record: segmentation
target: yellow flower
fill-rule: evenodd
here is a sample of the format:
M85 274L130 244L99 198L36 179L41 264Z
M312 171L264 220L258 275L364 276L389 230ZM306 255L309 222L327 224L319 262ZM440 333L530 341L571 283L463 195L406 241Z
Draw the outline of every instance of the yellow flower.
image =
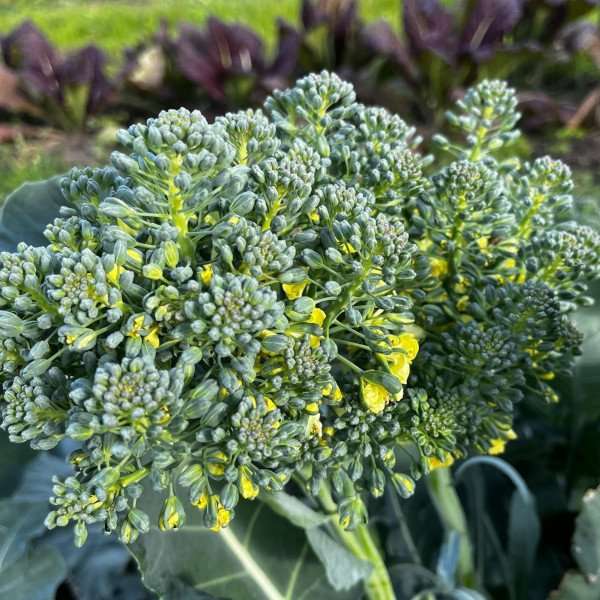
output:
M314 308L307 322L309 323L316 324L320 326L324 323L326 317L326 313L322 309L318 308Z
M469 297L468 295L464 295L459 298L456 304L457 309L461 312L464 312L467 308L469 304Z
M251 478L249 470L243 467L240 471L239 485L241 494L244 499L252 500L256 498L259 492L259 488L255 482Z
M413 479L401 473L395 473L394 478L404 489L407 496L413 495L415 488L415 483Z
M108 281L114 284L117 284L119 280L120 276L123 271L123 267L119 265L115 264L113 268L108 272L106 274Z
M162 425L168 422L171 418L170 411L167 405L164 405L160 407L163 412L163 416L158 420L158 424Z
M420 239L417 243L418 248L423 252L426 252L433 244L432 240L431 240L427 238Z
M510 441L516 439L517 434L511 429L506 432L506 438L497 438L492 440L491 445L488 451L488 454L493 455L498 455L504 453L506 444Z
M328 426L324 428L323 429L323 435L329 437L333 437L335 433L335 429L333 427L329 426Z
M212 280L213 274L213 268L212 264L207 264L202 267L200 274L200 279L204 285L209 285Z
M426 457L426 462L428 467L430 471L438 468L447 467L451 466L455 460L453 456L449 453L445 455L444 460L440 461L437 457Z
M198 509L203 510L207 507L208 503L208 496L206 493L202 493L198 499L193 505L197 507Z
M320 221L320 216L317 211L314 211L309 214L309 216L310 220L314 223L319 223Z
M449 270L448 262L442 258L433 257L430 260L431 273L433 277L441 278L448 274Z
M318 414L319 412L319 406L317 402L312 402L308 404L305 407L306 412L310 414Z
M285 284L287 283L282 284L282 288L287 298L291 300L294 300L302 296L304 290L308 284L307 280L301 282L293 283Z
M219 506L217 512L217 524L211 528L212 531L217 532L223 528L228 526L231 520L231 512L224 508L219 502Z
M477 239L477 243L478 247L482 250L486 250L488 248L489 244L489 236L482 236Z
M389 346L396 351L389 354L379 354L378 356L386 361L389 365L390 372L399 379L402 384L406 384L410 373L410 365L416 356L419 350L418 340L414 334L406 332L399 335L390 335L387 339Z
M128 330L127 336L133 338L137 338L141 337L142 333L141 332L144 327L145 323L145 315L139 315L133 319L132 324L129 331Z
M322 424L320 420L320 414L312 414L308 417L307 424L306 432L308 436L317 437L322 437L323 429Z
M314 308L307 322L313 324L320 326L322 326L324 322L326 317L326 313L322 309L318 308ZM310 343L311 347L316 348L319 344L319 338L314 335L310 335Z
M406 384L410 373L410 362L407 355L397 352L385 358L388 358L390 372L399 379L402 384Z
M398 336L391 336L391 345L395 348L401 348L406 354L408 360L412 362L417 355L419 350L419 344L415 335L407 332L401 334Z
M217 451L211 456L219 462L208 462L207 466L207 470L214 476L223 476L225 469L225 463L227 462L227 458L226 454L221 451Z
M154 325L150 330L148 334L145 338L145 341L152 347L156 349L160 346L160 342L158 334L158 329L159 329L158 325Z
M336 403L342 400L343 395L340 389L337 385L329 384L321 390L324 397L328 397L332 403Z
M165 500L159 519L159 527L161 531L176 530L184 524L185 516L182 505L176 496L171 496Z
M381 413L384 409L386 405L391 399L391 395L382 385L370 382L363 378L361 378L361 394L363 402L370 411L376 414Z

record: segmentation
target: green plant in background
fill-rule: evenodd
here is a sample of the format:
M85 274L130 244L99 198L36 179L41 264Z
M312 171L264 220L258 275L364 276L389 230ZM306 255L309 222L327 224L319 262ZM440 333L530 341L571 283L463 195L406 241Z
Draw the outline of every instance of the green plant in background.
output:
M552 140L552 152L568 156L572 165L594 164L596 153L592 137L582 143L580 135L595 131L599 93L596 85L599 59L598 8L586 0L563 2L512 0L457 2L310 0L271 3L180 0L169 2L128 3L119 1L87 3L84 12L76 0L53 2L42 0L17 11L0 6L3 59L0 68L0 118L7 123L0 133L1 140L28 139L35 151L37 139L47 133L64 141L57 147L57 162L70 167L74 162L70 150L76 144L89 156L103 138L111 137L115 125L140 120L174 105L200 109L208 120L227 111L259 106L272 91L290 86L298 77L326 68L354 84L359 102L381 105L405 116L428 131L439 129L445 109L470 86L484 78L508 78L519 90L524 129L536 135L532 142L546 149ZM8 170L8 178L24 180L18 167Z
M81 443L69 456L73 474L54 482L48 528L74 525L76 545L85 543L89 527L98 522L131 545L147 586L164 595L178 577L209 593L238 598L292 598L311 593L323 598L353 596L361 579L368 598L395 598L393 584L373 524L367 524L367 505L388 488L407 498L422 475L447 534L438 569L445 593L472 594L485 583L478 580L466 520L448 470L453 461L475 454L499 454L514 436L513 419L526 394L552 403L558 399L549 382L570 368L582 341L568 314L588 301L585 285L599 274L600 236L572 221L570 169L548 157L525 163L506 155L517 134L516 93L500 81L486 81L471 89L448 117L457 135L433 138L440 151L433 157L419 155L414 129L386 110L357 104L352 86L324 71L268 98L263 110L228 114L209 125L199 112L170 111L118 133L126 152L114 152L109 168L72 170L60 183L65 205L44 231L47 246L19 244L16 251L0 253L3 425L12 440L46 451L67 439ZM180 555L184 545L213 555L203 568Z

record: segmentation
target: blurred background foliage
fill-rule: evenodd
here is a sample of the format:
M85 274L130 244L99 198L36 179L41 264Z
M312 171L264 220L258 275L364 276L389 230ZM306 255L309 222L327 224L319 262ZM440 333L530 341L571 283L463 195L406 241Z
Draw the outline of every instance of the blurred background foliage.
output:
M210 116L260 103L275 88L288 86L301 75L327 67L354 82L362 102L382 104L420 126L424 134L441 123L444 110L469 85L485 77L506 78L519 89L525 129L531 135L522 152L539 151L565 156L576 167L594 168L600 146L598 127L600 44L597 3L593 0L298 0L263 1L243 0L149 0L145 1L3 0L0 4L0 32L3 58L0 62L0 155L4 172L0 182L0 197L34 174L44 175L82 161L92 162L106 155L117 126L155 114L162 108L182 105L198 108Z
M61 173L74 164L104 162L119 126L179 105L203 110L209 116L258 104L274 88L287 86L302 74L327 68L354 82L362 102L384 105L418 126L424 136L440 126L445 109L469 85L485 77L504 77L519 90L525 134L517 150L523 157L548 153L560 156L575 169L578 220L600 228L600 8L595 0L306 0L92 0L0 0L0 200L23 182L42 179ZM495 599L541 599L564 584L554 599L600 599L599 587L589 588L570 549L585 491L600 483L600 305L582 309L577 320L586 337L585 350L572 377L555 382L562 401L557 405L523 403L515 425L519 440L509 444L504 458L522 477L533 498L531 505L515 500L514 481L489 464L473 464L460 479L459 490L469 516L480 578ZM47 567L60 575L48 584L64 599L146 598L126 553L99 533L85 556L77 555L60 539L32 528L22 531L22 544L12 552L19 560L31 559L43 544L56 550ZM389 496L376 508L388 558L396 576L398 598L409 598L423 589L443 556L444 541L423 488L401 506ZM26 447L9 444L1 434L0 525L15 519L15 505L40 511L50 483L41 476L54 471ZM402 565L416 560L423 565L422 578L407 575ZM0 562L0 590L10 576L10 565ZM49 598L48 591L27 598ZM579 528L589 527L588 521L581 517ZM600 301L600 284L592 292ZM533 562L523 571L527 555Z

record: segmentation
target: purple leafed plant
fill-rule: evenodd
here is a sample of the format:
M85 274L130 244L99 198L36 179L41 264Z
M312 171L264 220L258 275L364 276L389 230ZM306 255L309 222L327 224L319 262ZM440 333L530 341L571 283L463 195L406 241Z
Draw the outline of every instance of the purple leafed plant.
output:
M94 46L90 45L66 55L60 54L31 22L27 21L0 41L5 66L17 76L19 91L33 106L37 107L36 116L40 115L50 124L65 129L80 129L86 126L90 116L98 114L109 106L115 88L105 73L106 58L103 52Z

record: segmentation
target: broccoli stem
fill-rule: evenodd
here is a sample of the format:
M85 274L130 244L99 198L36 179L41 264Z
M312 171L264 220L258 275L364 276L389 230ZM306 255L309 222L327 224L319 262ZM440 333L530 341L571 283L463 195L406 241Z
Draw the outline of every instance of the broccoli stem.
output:
M460 548L456 575L458 582L468 587L476 587L477 579L475 571L472 546L469 535L465 513L453 483L450 469L446 467L439 467L431 471L427 479L427 485L429 493L440 519L447 533L456 532L460 538Z
M336 504L333 499L328 485L324 482L321 486L319 494L319 500L324 510L332 515L330 523L339 539L354 556L371 564L373 569L365 584L365 595L370 600L396 600L391 580L378 544L373 533L367 525L360 525L353 531L345 530L339 522Z

